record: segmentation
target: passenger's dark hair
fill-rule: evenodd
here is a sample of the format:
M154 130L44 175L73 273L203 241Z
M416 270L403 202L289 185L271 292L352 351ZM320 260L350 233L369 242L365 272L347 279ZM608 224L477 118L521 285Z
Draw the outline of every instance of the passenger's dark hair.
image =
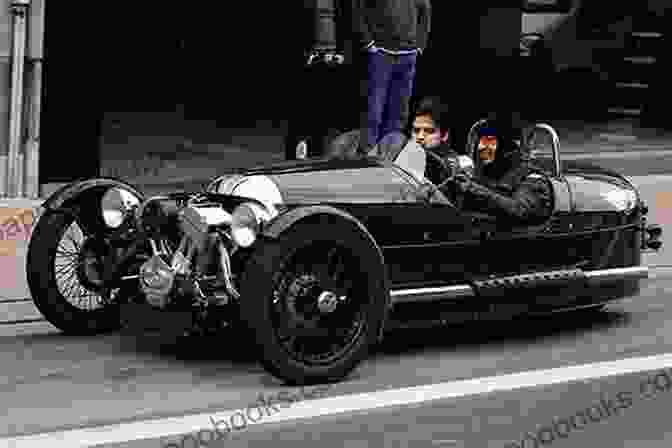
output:
M418 104L415 111L414 117L425 115L429 115L440 130L444 133L450 130L451 121L449 114L450 112L446 104L442 102L441 98L437 96L429 96L421 99Z

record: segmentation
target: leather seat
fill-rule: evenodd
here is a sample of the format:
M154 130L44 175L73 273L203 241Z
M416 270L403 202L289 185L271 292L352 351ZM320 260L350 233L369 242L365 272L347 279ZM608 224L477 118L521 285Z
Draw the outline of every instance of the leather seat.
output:
M377 155L384 160L390 161L404 169L414 174L417 178L421 180L425 178L425 172L427 165L427 157L424 149L411 139L401 133L391 133L382 138L377 147Z

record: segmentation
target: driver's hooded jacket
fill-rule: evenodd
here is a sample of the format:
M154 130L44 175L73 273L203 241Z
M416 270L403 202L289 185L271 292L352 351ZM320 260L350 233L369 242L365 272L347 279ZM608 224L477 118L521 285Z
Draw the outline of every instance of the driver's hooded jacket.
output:
M542 170L532 165L530 161L513 142L509 141L497 150L493 163L486 165L481 165L478 156L476 160L476 177L466 184L463 206L515 222L531 222L542 221L551 215L553 208L553 189L549 179Z

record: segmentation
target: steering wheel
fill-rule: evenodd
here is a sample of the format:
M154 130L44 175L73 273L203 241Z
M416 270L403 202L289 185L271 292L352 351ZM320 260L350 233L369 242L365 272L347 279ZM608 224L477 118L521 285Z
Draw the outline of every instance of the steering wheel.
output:
M447 182L444 180L454 177L456 171L455 167L451 167L446 160L433 151L432 150L424 149L429 159L432 159L439 168L441 172L436 176L436 179L429 179L438 186L444 186ZM440 179L445 179L438 184L437 183Z
M449 184L454 182L459 172L457 166L451 166L445 158L443 158L431 150L425 150L425 151L429 159L432 159L438 166L441 170L440 176L438 176L438 179L444 179L441 182L432 186L433 193L438 190L443 192L443 188ZM455 203L459 203L458 191L457 188L451 188L450 196L450 200ZM429 180L434 184L434 178Z

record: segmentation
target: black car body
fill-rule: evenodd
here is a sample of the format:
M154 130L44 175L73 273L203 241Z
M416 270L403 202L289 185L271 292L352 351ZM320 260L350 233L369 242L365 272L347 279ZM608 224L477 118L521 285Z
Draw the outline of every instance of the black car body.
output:
M649 269L642 265L642 251L660 248L660 228L646 223L647 208L627 178L602 168L560 162L556 144L552 157L538 161L547 168L554 190L554 213L548 221L532 226L505 227L492 216L461 210L447 199L428 198L422 187L423 181L395 163L372 158L291 161L232 173L213 179L203 191L146 198L137 189L117 179L93 179L68 185L50 197L30 243L27 272L35 303L49 321L66 332L98 332L117 329L124 322L205 328L238 321L250 333L262 364L273 374L293 384L338 380L352 370L389 327L430 321L447 322L598 307L636 294ZM100 297L101 306L90 311L71 304L57 281L54 266L58 243L74 221L85 236L77 246L75 275L81 287Z

